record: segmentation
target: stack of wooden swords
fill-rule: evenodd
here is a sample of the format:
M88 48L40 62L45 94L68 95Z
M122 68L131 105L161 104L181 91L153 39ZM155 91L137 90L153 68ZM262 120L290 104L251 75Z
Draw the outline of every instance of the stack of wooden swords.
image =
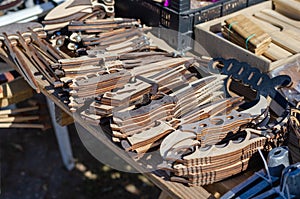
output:
M275 61L292 56L300 52L300 47L299 30L300 25L299 16L297 20L297 13L300 13L300 2L296 0L285 1L281 0L274 0L275 10L265 9L259 11L250 16L238 15L234 17L226 19L223 27L222 34L225 38L242 47L249 50L258 55L260 55L272 61Z
M68 105L71 111L79 113L82 118L97 126L104 121L109 122L112 140L119 146L141 158L151 151L157 151L164 161L160 168L171 171L171 180L186 183L192 186L208 184L218 181L245 170L250 160L258 149L263 149L270 140L272 144L280 136L287 121L288 102L277 92L277 88L289 85L290 80L286 75L271 79L256 69L236 60L212 59L193 57L184 57L172 52L167 52L157 47L145 33L146 29L140 25L139 21L134 19L104 18L96 18L79 20L74 19L51 36L46 34L40 24L32 23L2 28L0 32L2 44L0 54L10 64L17 68L32 86L38 90L40 81L49 81L52 89L58 92L57 98ZM198 67L206 67L218 72L202 79L198 71ZM73 1L72 6L78 7L81 2ZM63 8L70 11L67 5ZM53 20L53 24L61 22Z
M250 161L258 149L265 149L272 141L276 145L274 142L280 140L286 131L288 114L284 110L287 105L285 100L281 98L277 99L280 94L274 89L277 85L270 82L277 82L278 86L287 84L291 81L288 76L282 76L271 79L245 63L241 63L235 60L213 59L209 65L213 67L220 65L220 74L229 75L225 81L227 95L231 96L231 100L225 99L209 104L208 107L201 107L204 115L206 111L211 114L188 123L181 123L179 127L164 138L160 146L160 154L165 161L160 167L171 172L171 181L181 182L192 186L205 185L210 184L231 176L247 169ZM244 103L240 105L241 99L233 96L243 96L245 99L250 97L246 94L243 95L243 84L257 93L256 100L248 100ZM281 119L272 120L269 116L271 109L276 111L276 107L272 105L276 100L283 107L280 114ZM228 86L233 81L238 81L240 86ZM245 76L242 74L249 74L253 73L252 77ZM266 98L272 98L273 102L271 103ZM272 85L269 90L265 88ZM260 79L261 83L256 82ZM255 80L251 78L255 76Z
M0 52L0 56L5 62L9 64L13 67L22 75L32 88L39 92L39 86L37 82L35 76L37 72L44 77L49 83L55 87L61 87L62 84L58 77L53 68L51 68L51 64L62 58L68 57L56 49L47 41L45 39L47 35L43 28L41 24L34 22L29 23L19 24L13 24L0 27L0 41L1 45Z
M80 0L82 1L74 0L67 0L50 11L44 19L43 24L45 24L45 30L52 32L59 31L68 25L72 21L82 21L88 19L101 19L114 16L114 0L101 0L100 2L97 0Z

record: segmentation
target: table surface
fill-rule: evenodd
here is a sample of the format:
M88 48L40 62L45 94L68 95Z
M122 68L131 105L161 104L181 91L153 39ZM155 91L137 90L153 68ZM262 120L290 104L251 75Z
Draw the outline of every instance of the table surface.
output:
M134 160L129 156L127 152L122 149L114 143L112 141L106 134L98 132L99 130L82 119L79 114L74 113L70 112L69 108L59 99L57 94L55 90L47 81L42 79L42 76L36 76L37 81L40 86L41 91L45 96L51 100L60 108L68 114L73 117L76 124L81 126L102 143L106 145L108 148L134 168L139 172L142 173L158 187L163 191L167 193L170 197L175 198L185 198L190 199L199 198L197 199L219 197L238 184L247 178L252 175L253 171L244 172L228 179L223 181L202 187L201 186L195 187L189 187L183 184L169 181L166 172L159 170L151 172L145 172L145 168L141 166ZM37 69L33 68L31 69L34 71Z

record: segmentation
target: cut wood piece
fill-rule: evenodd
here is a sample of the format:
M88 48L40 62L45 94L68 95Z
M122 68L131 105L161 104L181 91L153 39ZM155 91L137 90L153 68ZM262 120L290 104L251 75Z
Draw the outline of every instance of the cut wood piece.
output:
M130 72L134 75L142 75L147 77L147 73L158 72L164 69L169 68L173 68L177 66L182 65L186 63L190 63L193 62L194 58L190 57L187 57L183 58L171 58L167 60L164 60L160 62L153 63L139 67L133 68Z
M6 33L3 33L4 41L4 43L9 53L10 58L14 63L17 68L16 69L19 73L23 75L24 78L32 88L39 92L39 88L37 83L32 72L29 67L30 63L31 64L27 58L24 55L21 50L17 47L17 42L16 44L18 37L16 36L12 36L11 34L10 39Z
M122 134L115 135L116 137L125 138L131 135L133 135L149 128L155 125L155 122L158 120L163 121L167 121L171 119L171 115L170 108L166 107L166 110L162 111L161 115L156 113L156 114L152 116L147 118L145 115L146 119L147 120L136 121L130 124L126 125L118 125L111 124L111 128L116 131L118 131Z
M90 108L91 109L89 109L92 114L95 114L101 116L111 115L112 114L113 106L102 104L94 101L94 102L91 103Z
M114 51L129 47L130 46L132 46L137 43L144 40L146 40L148 39L143 36L139 37L138 36L134 36L124 41L122 41L116 44L113 44L109 46L106 48L104 49L107 51Z
M132 123L140 121L144 121L145 118L143 118L146 114L148 118L149 117L152 117L157 111L157 114L161 114L162 111L167 112L165 111L166 109L164 108L167 108L168 112L172 110L175 105L175 102L173 97L167 96L165 96L161 99L151 101L151 103L147 105L134 110L125 111L121 112L115 112L113 115L113 120L116 124L121 125L128 125Z
M118 36L118 37L110 39L102 39L94 38L96 39L91 41L87 41L83 40L83 45L86 46L98 46L96 47L92 47L94 48L88 51L91 52L95 51L96 50L94 49L99 50L106 48L104 47L108 47L111 45L115 45L119 44L123 42L125 43L126 41L131 40L135 38L141 37L142 35L142 33L139 34L134 32L129 34L123 35L115 35Z
M200 186L214 183L224 179L230 177L234 175L242 172L246 170L248 166L249 160L249 158L236 163L222 169L215 170L214 172L205 173L200 175L194 176L189 177L189 181L188 185L191 186Z
M274 32L278 32L282 30L283 29L277 26L274 26L274 25L266 21L260 19L254 16L253 16L248 17L262 29L266 32L269 33L269 34Z
M176 163L174 163L171 171L172 175L171 180L176 181L187 183L191 186L200 185L205 185L213 183L224 179L247 169L250 158L256 153L258 149L263 149L265 145L267 139L264 137L260 137L251 135L251 133L247 131L245 136L240 133L240 138L235 141L231 140L227 143L222 145L215 145L210 147L202 148L198 147L197 145L193 147L192 153L188 153L187 155L183 154L179 156L175 154L178 153L180 149L173 148L174 153L168 155L175 158Z
M56 105L55 106L55 118L57 123L61 126L66 126L71 124L75 122L74 121L73 117L68 114Z
M275 6L275 10L290 18L297 20L300 20L300 2L296 0L274 0L273 2Z
M82 22L80 21L75 21L71 22L67 29L70 31L82 31L87 33L91 33L93 32L97 33L106 32L110 30L122 28L129 28L136 27L140 25L139 21L135 19L120 18L117 18L113 19L104 19L96 20L98 19L88 20L88 19Z
M281 28L281 31L291 35L296 39L300 38L299 37L299 29L281 20L269 15L264 13L265 12L259 12L254 14L255 17L260 19L261 20L265 21L273 25Z
M94 89L100 87L104 87L100 85L102 84L112 82L112 84L115 84L119 82L117 81L121 81L127 83L131 76L130 72L120 69L122 70L108 71L104 71L93 74L88 74L85 76L77 77L71 82L73 82L70 86L70 88L75 89L79 89L87 87L87 88L91 86Z
M291 37L283 32L279 32L277 33L272 33L271 35L273 43L288 51L293 54L296 54L300 52L300 40L297 40L292 37Z
M181 130L184 132L191 132L195 133L195 137L197 140L201 140L201 146L209 145L213 145L219 142L226 137L229 132L232 133L236 133L239 129L240 127L249 123L253 120L253 117L249 114L243 113L238 113L235 111L231 111L230 115L216 116L202 120L198 122L190 124L185 124L181 126Z
M19 123L0 123L0 128L30 128L43 129L46 127L42 124L35 124Z
M177 118L170 122L172 122L176 126L193 123L219 114L227 114L238 107L241 103L243 99L244 98L238 97L233 97L235 98L226 99L222 99L209 104L206 104L196 108L187 113L183 115L178 120Z
M53 24L48 24L44 26L44 29L47 31L51 31L58 30L68 25L70 23L68 22L61 22L63 23Z
M27 40L31 41L30 34L28 31L21 34L18 30L17 32L18 36L19 37L18 42L20 46L22 46L24 53L28 58L31 63L52 85L56 87L62 86L62 84L63 83L59 82L59 79L53 71L52 68L49 67L42 62L38 57L35 51L35 48L31 47L33 46L26 43L26 39Z
M300 49L299 46L300 44L298 39L297 39L299 35L294 30L288 31L291 29L287 29L285 28L286 24L285 23L278 20L280 22L276 23L275 24L274 19L267 15L262 13L256 13L254 16L258 19L264 21L273 22L272 24L276 26L276 25L281 27L284 29L281 31L273 31L268 27L270 26L261 26L261 28L265 31L269 33L272 39L272 43L273 43L279 46L285 50L293 54L294 54L298 53ZM297 35L297 38L294 37Z
M17 78L10 82L6 82L6 83L0 85L0 105L1 107L5 107L11 104L20 102L33 96L34 92L34 91L26 82L23 78L24 77L17 77Z
M120 28L107 32L99 33L95 39L95 40L100 42L98 43L103 46L104 45L106 45L115 40L118 40L124 38L124 39L129 38L135 36L142 36L143 34L143 29L141 28L132 27L130 28Z
M122 18L118 17L120 18L115 18L99 19L88 19L83 22L86 24L112 24L127 23L134 22L138 21L138 20L130 18Z
M243 15L240 14L238 15L225 20L226 26L223 26L223 28L222 32L224 36L225 37L230 40L251 51L258 55L262 54L270 43L271 41L271 37L249 18L248 18Z
M131 145L130 149L128 150L134 150L140 147L153 143L172 132L174 129L166 123L162 121L157 121L157 122L156 126L153 127L140 133L134 134L134 135L127 138Z
M160 86L162 86L166 85L174 79L178 77L183 77L183 75L186 71L192 64L189 65L189 63L185 63L184 65L180 65L173 68L170 68L164 69L160 72L156 73L156 74L149 77L148 78L156 83Z
M38 116L14 116L10 117L0 118L0 123L13 122L24 122L34 120L38 120L41 118Z
M45 38L41 38L32 28L28 28L30 31L31 36L32 40L32 43L35 44L40 51L49 58L53 60L55 62L60 59L66 58L63 53L61 53L58 49L54 48L47 40L46 42Z
M91 103L89 109L89 113L94 114L99 116L104 117L112 116L113 112L117 112L123 110L121 111L131 110L137 107L134 106L136 105L132 105L128 107L116 107L108 105L102 104L100 99L100 101L95 101Z
M124 85L124 88L111 92L106 92L101 100L102 103L107 105L116 106L123 106L127 104L129 106L131 102L137 101L142 99L144 95L146 95L150 93L152 89L152 85L139 79L135 78L133 78L135 79Z
M109 54L113 53L114 54L119 54L119 55L131 52L138 51L146 50L150 50L150 44L149 39L144 36L142 36L138 38L134 38L132 41L126 42L128 41L124 41L118 44L113 44L109 46L100 46L92 47L93 51L97 51L101 53Z
M3 33L4 44L10 53L10 58L18 68L20 73L23 74L26 79L31 85L33 84L38 93L39 89L35 79L36 73L41 73L54 87L63 86L59 79L56 75L43 59L39 54L35 46L37 45L44 50L47 55L49 51L51 55L55 55L60 56L56 49L54 49L51 45L44 41L45 33L43 30L41 25L36 23L25 23L17 27L12 25L5 26L1 28L8 28L5 32L9 32L10 34Z
M97 126L99 125L100 121L100 119L103 117L87 112L89 111L84 111L80 113L81 118L86 121L90 124Z
M139 155L145 154L146 153L150 150L156 147L160 146L162 140L160 140L156 141L156 142L145 145L142 146L135 149L134 151ZM125 141L124 139L123 141Z
M64 18L77 13L83 10L85 10L89 8L91 9L92 7L92 5L91 0L83 0L85 1L79 0L68 0L59 5L53 9L45 16L44 20L48 20L50 21L52 20ZM90 10L91 11L92 13L92 10Z
M300 30L300 21L298 20L294 20L281 14L280 13L270 9L265 9L261 11L259 11L274 18L276 18L276 19L288 24L291 25Z
M245 138L241 141L234 141L230 140L228 144L223 147L215 145L207 149L207 150L203 148L199 148L193 153L184 157L183 156L184 164L187 165L211 164L215 161L219 159L218 157L227 156L228 154L228 156L232 155L236 153L242 152L243 149L247 149L248 145L251 149L251 147L256 147L254 143L258 143L257 146L260 147L264 147L264 145L267 139L264 137L253 136L250 132L247 132L247 134Z
M264 53L267 49L270 43L271 43L271 38L268 42L261 45L260 46L259 48L256 47L248 44L248 42L246 42L245 38L242 37L235 32L231 30L229 30L229 28L225 26L223 26L222 31L223 36L227 39L240 46L249 50L258 55L260 55Z
M273 61L275 61L286 58L287 57L292 56L293 54L277 45L273 43L271 43L268 49L263 55L272 60Z
M180 130L178 130L171 134L166 137L163 142L160 148L160 152L162 157L166 157L168 151L172 148L177 144L182 142L184 144L185 139L193 139L197 138L197 136L194 132L198 129L204 129L206 128L205 124L200 122L206 120L204 119L209 120L210 116L211 118L215 118L211 116L214 116L223 112L223 117L225 113L226 115L229 108L230 112L233 109L229 107L235 107L237 103L241 101L242 98L233 98L229 99L226 99L218 101L213 104L209 104L199 108L193 112L190 113L186 116L178 121L174 120L176 121L178 127L178 123L182 126L189 124L193 122L199 124L203 124L203 126L195 125L190 132L186 131L184 132ZM175 121L173 121L169 122L171 123ZM230 119L229 115L227 115L229 118ZM171 125L174 126L174 124Z
M225 21L225 22L229 28L230 25L232 27L230 29L239 34L242 38L246 39L253 34L255 34L255 36L249 40L249 46L251 43L254 47L258 47L267 41L269 41L270 40L269 35L264 32L261 28L254 23L248 18L243 15L237 15L237 16L230 18L226 20Z
M32 107L20 108L16 109L0 110L0 115L3 115L12 114L26 112L38 110L39 108L38 106L34 106Z
M210 97L211 96L217 97L217 95L222 95L222 93L218 92L223 85L223 80L228 76L216 75L210 75L212 76L205 77L190 83L190 84L175 92L171 94L169 94L177 99L177 104L175 108L174 109L174 116L177 118L181 117L181 116L190 111L191 111L199 106L205 104Z

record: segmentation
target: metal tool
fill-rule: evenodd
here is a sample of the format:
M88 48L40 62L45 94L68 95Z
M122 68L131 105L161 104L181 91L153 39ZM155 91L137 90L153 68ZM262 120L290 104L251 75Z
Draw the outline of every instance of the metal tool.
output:
M253 175L245 181L238 185L228 192L221 197L221 199L226 199L235 198L246 199L255 197L272 189L272 187L276 187L279 183L281 178L281 174L284 169L289 167L288 153L288 149L285 147L279 147L271 150L268 155L268 160L267 173L265 170L261 170Z

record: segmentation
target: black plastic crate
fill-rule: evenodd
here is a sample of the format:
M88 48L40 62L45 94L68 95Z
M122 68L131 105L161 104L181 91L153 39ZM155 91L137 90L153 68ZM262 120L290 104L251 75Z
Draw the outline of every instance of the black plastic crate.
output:
M168 8L165 8L161 10L160 23L161 26L184 33L189 31L193 31L194 22L193 24L193 22L194 14L179 14L179 13Z
M217 2L207 6L197 9L189 10L191 9L186 9L190 7L190 0L171 0L169 7L164 7L163 4L157 3L152 0L116 0L116 5L115 3L117 17L121 13L121 16L127 16L129 15L141 19L144 24L152 26L156 26L160 25L164 27L179 31L180 32L185 33L189 31L193 31L194 25L217 18L224 15L231 13L243 8L247 7L248 0L221 0ZM119 7L125 7L127 6L127 10L123 8L122 12L119 12ZM130 1L131 5L127 3Z
M148 0L143 0L139 2L140 7L141 7L139 11L142 12L140 19L142 20L142 22L150 26L158 26L160 25L161 11L161 6L157 3L153 3L153 1L151 0L146 1Z
M183 33L183 35L189 35L193 36L194 25L201 23L226 15L247 7L248 5L252 5L263 0L221 0L210 5L201 8L195 9L190 9L190 0L171 0L169 7L164 7L164 5L160 3L155 2L152 0L115 0L116 15L120 17L128 17L128 16L136 18L141 19L142 23L151 26L157 27L159 26L167 28ZM161 38L167 40L165 41L171 42L173 47L178 45L178 49L182 50L186 46L184 41L184 45L181 45L182 41L181 33L177 36L168 37L161 33Z
M167 43L172 47L175 49L180 52L182 51L184 52L192 49L193 47L193 32L191 31L184 33L180 33L180 32L169 29L162 27L158 28L153 28L151 32L157 37L164 40Z
M223 2L222 16L224 16L232 13L247 7L247 2L248 4L247 0L228 0L230 1Z
M149 26L159 27L160 23L161 7L159 4L155 3L151 0L115 0L115 12L117 17L122 17L135 18L139 19L145 24Z
M267 0L248 0L247 6L251 6L265 1Z
M212 7L202 10L199 12L195 13L194 18L194 25L208 21L214 19L221 17L222 13L222 6L223 5L219 4Z
M190 10L191 4L190 0L170 0L170 4L169 7L175 11L178 12L182 12Z

